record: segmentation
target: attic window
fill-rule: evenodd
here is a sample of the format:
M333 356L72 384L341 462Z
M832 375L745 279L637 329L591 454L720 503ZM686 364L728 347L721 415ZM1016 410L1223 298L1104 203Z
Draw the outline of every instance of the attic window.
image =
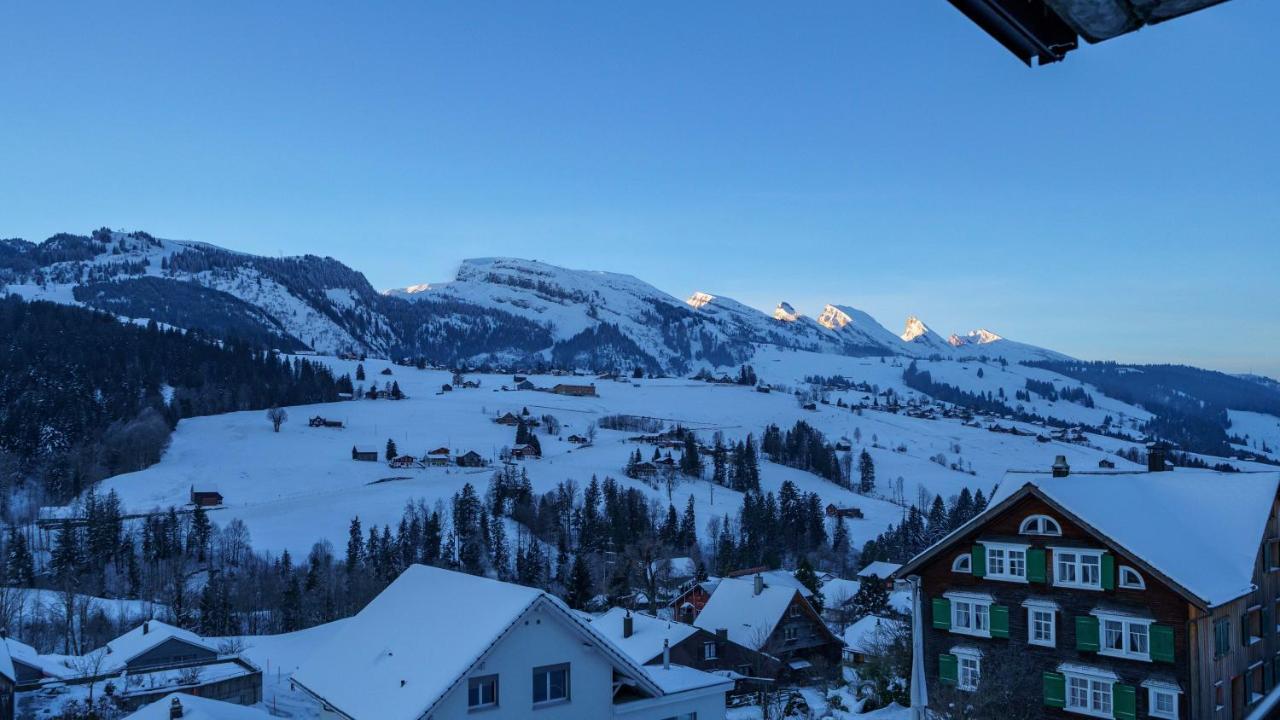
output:
M952 572L963 573L971 573L971 566L972 558L970 553L964 553L966 554L959 555L953 560L952 567Z
M1132 567L1124 566L1119 567L1119 585L1121 588L1141 590L1145 590L1145 582L1142 576Z
M1054 519L1045 515L1033 515L1026 518L1020 525L1019 534L1028 535L1051 536L1062 536L1061 528L1058 522Z

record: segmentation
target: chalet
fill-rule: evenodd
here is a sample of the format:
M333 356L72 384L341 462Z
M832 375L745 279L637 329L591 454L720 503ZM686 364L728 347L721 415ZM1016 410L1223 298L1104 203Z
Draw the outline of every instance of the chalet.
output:
M1014 652L1039 678L1034 692L1043 704L1043 717L1239 719L1280 680L1280 501L1280 472L1221 473L1206 470L1074 472L1064 462L1052 472L1008 473L994 493L986 510L908 562L896 575L919 585L926 676L931 700L942 704L956 693L985 692L982 681L985 664Z
M116 672L127 669L131 674L157 668L199 664L218 658L218 650L195 633L155 620L149 620L111 641L100 651L106 654L101 669L101 673Z
M440 466L446 466L452 463L451 453L448 447L441 447L427 452L422 459L424 465L433 467Z
M852 445L850 441L844 439L840 439L835 444L835 450L843 452L847 452L852 450Z
M771 392L770 386L766 385L757 385L755 389L757 393L767 394Z
M198 507L215 507L223 504L223 495L219 492L210 490L206 491L196 491L193 486L189 492L190 503Z
M567 441L573 444L583 445L588 443L588 438L576 434L568 436Z
M851 506L845 507L837 506L834 504L828 504L825 511L828 517L843 517L847 519L862 519L864 516L860 508Z
M400 469L412 468L418 466L419 462L417 458L411 455L400 455L391 459L388 464L391 468Z
M653 477L658 471L658 466L651 462L645 461L631 465L629 476L637 478L644 478Z
M885 584L887 590L893 591L894 581L894 574L901 568L901 564L880 561L870 563L857 573L858 579L862 582L877 580Z
M751 578L723 578L693 623L698 627L723 636L735 643L774 656L783 662L783 674L797 673L803 675L816 668L822 671L836 667L840 659L842 643L828 628L799 589L790 585L766 583L762 575L758 574Z
M725 630L717 634L689 624L661 619L649 615L620 608L614 608L592 621L592 625L623 652L642 665L656 665L664 662L673 663L707 672L730 671L747 678L773 678L779 674L782 665L777 659L730 641Z
M679 592L667 605L676 619L687 624L693 624L699 614L709 600L721 578L709 578L704 581L689 581L682 586Z
M898 620L871 615L867 615L845 629L841 637L844 643L842 658L846 665L856 665L864 663L869 658L878 656L885 648L891 644L893 635L903 630L904 624Z
M351 453L352 459L358 461L373 462L377 462L378 458L378 452L375 450L370 450L360 449L355 446L353 446Z
M637 720L678 717L712 720L725 718L725 694L734 684L727 678L669 662L645 666L617 647L589 621L545 591L423 565L412 565L353 618L349 619L294 672L291 681L320 703L324 720L404 720L461 718L478 711L495 720L540 717L544 708L556 718L633 718Z
M494 420L494 422L501 425L514 426L518 425L520 421L520 418L511 412L507 412Z
M576 384L561 384L557 384L552 388L552 392L559 395L580 396L597 396L595 384L584 385Z
M482 467L486 464L483 458L478 452L471 450L456 457L456 464L461 467Z
M515 384L515 390L535 390L536 386L531 382L527 379L519 381Z
M1098 461L1098 467L1102 469L1114 469L1116 466L1114 462L1105 458Z
M339 420L332 420L319 416L312 416L309 421L309 426L316 428L343 428L343 422Z
M512 458L521 459L537 459L541 457L540 451L535 446L528 444L520 444L512 447L510 452Z

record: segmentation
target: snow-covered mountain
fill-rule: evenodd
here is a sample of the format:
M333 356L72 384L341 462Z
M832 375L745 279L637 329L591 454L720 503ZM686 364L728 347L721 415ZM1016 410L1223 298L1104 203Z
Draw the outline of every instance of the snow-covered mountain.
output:
M322 353L357 352L396 357L423 357L437 363L536 365L602 370L641 367L650 372L685 373L700 367L731 367L750 360L762 345L846 356L1005 357L1009 360L1063 358L1062 354L1009 341L990 333L953 338L948 344L913 317L902 337L891 332L865 312L845 304L829 304L813 319L783 301L771 315L731 299L699 291L684 302L631 275L564 268L536 261L511 258L477 258L463 261L452 281L417 284L379 294L360 273L331 258L311 256L270 258L230 251L206 243L158 239L146 233L116 233L104 228L86 236L61 234L39 244L18 240L0 240L0 286L23 297L90 306L124 317L150 320L224 337L235 336L285 350L313 349Z

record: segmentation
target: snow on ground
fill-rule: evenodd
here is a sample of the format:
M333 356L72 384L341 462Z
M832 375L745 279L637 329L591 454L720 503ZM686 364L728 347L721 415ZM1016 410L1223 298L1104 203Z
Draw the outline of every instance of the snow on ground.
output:
M1228 410L1228 415L1231 426L1228 431L1229 436L1244 438L1247 442L1242 446L1236 446L1280 461L1280 418L1268 414L1234 410Z
M902 518L902 508L887 501L897 478L903 479L905 501L914 502L920 492L951 497L966 487L989 494L1008 468L1046 468L1059 453L1077 467L1095 467L1102 457L1125 462L1099 449L1061 442L1037 443L1033 437L1002 434L948 420L930 420L871 410L859 414L828 404L807 412L786 392L758 393L751 388L675 379L613 381L533 375L534 385L547 388L559 382L595 382L600 397L570 397L535 391L499 391L510 375L470 375L483 386L440 393L441 385L452 380L448 372L394 366L383 360L365 360L366 385L396 381L409 398L403 401L369 400L288 408L290 419L276 434L260 410L182 420L161 462L145 470L108 479L99 491L116 490L129 511L142 511L186 504L190 489L217 489L227 505L211 514L221 526L238 517L248 525L255 548L303 553L322 537L341 548L352 516L359 515L363 524L396 525L406 502L446 500L468 482L483 492L493 468L390 469L384 462L352 462L352 446L383 452L389 437L401 452L419 456L439 446L475 451L492 460L514 440L514 429L491 422L495 415L527 407L532 415L553 414L563 424L562 437L583 433L604 415L621 413L654 417L695 429L707 442L717 430L733 441L753 433L758 440L766 423L787 428L800 418L822 430L831 441L849 437L855 455L866 447L876 463L878 497L863 497L803 471L762 461L762 485L775 491L785 479L821 495L825 502L862 507L867 518L849 523L852 540L858 545ZM621 476L627 457L638 445L626 441L636 433L601 430L592 446L580 447L540 433L544 459L523 462L538 493L553 489L557 482L571 478L583 487L593 475L610 476L680 510L692 495L701 531L712 517L737 513L741 495L705 481L682 482L672 492ZM874 360L784 352L790 375L845 372L887 387L902 369ZM345 422L342 429L308 427L307 419L316 414ZM337 372L354 374L357 362L319 356ZM756 369L767 379L781 378L780 369L766 362ZM640 446L646 458L653 448Z

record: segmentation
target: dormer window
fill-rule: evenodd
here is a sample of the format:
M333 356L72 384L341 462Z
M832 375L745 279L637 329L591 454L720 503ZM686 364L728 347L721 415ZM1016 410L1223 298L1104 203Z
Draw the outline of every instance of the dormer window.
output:
M1145 590L1145 582L1143 578L1134 568L1127 566L1121 566L1118 571L1118 583L1121 588L1139 590Z
M961 573L971 573L972 555L966 552L965 554L959 555L953 560L952 567L952 572Z
M1062 536L1061 527L1056 520L1046 515L1032 515L1023 520L1019 529L1019 534L1027 535L1046 536Z

